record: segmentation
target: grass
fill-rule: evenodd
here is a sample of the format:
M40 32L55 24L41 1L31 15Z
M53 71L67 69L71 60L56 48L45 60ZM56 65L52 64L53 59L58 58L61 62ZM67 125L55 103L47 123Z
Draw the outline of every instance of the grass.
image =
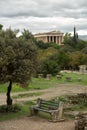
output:
M58 84L68 84L66 83L72 84L85 85L83 86L87 85L87 74L83 75L84 74L78 74L68 73L70 74L66 73L63 73L62 79L59 79L59 81L56 77L52 77L51 80L42 79L36 78L34 78L33 77L32 82L30 85L30 89L44 89L52 87L58 87ZM67 80L66 82L66 77L71 77L72 81L68 82ZM81 78L83 80L79 82L78 82L78 78Z
M27 97L38 96L43 94L43 92L34 92L32 93L27 93L19 94L15 96L12 97L14 98L20 98Z
M22 105L18 105L19 108L20 106L21 110L17 112L10 112L0 113L0 122L3 121L9 120L22 118L26 116L30 116L30 112L29 108L31 105L35 105L35 103L33 102L26 102L26 103ZM49 120L50 119L50 115L48 113L40 112L38 114L39 117L44 118ZM1 106L0 105L0 107L1 107Z
M79 74L67 73L63 73L62 79L59 79L59 81L56 77L52 77L51 80L48 80L44 78L43 79L37 78L33 78L31 83L30 84L27 89L25 89L21 87L17 84L13 84L12 91L13 92L22 92L28 90L26 91L31 90L36 90L49 88L54 87L58 87L59 84L65 84L70 83L68 84L73 84L74 87L75 84L80 85L87 86L87 74ZM26 115L27 117L30 114L29 109L29 105L30 107L33 103L34 105L34 102L29 102L31 101L27 102L20 106L21 107L21 111L17 112L10 112L4 113L0 113L0 121L8 120L10 119L19 118ZM74 105L72 108L73 111L76 111L87 110L87 107L83 104L82 103L78 105ZM30 96L34 96L32 95L36 96L40 94L40 95L43 93L31 93L29 94L24 94L18 95L20 96L16 98L18 98ZM6 94L8 83L4 84L1 84L0 87L0 92L5 92ZM67 103L67 99L63 96L64 97L59 97L61 101L64 101L62 102ZM49 118L49 115L42 113L38 114L43 117ZM66 82L66 77L71 77L72 81L68 82L67 80ZM76 79L80 78L83 80L79 82L78 81L78 80Z
M29 84L28 88L24 89L25 88L21 87L17 84L13 84L12 91L13 92L21 92L30 90L39 89L37 90L42 89L44 89L54 87L58 87L58 84L68 84L66 83L72 84L76 84L80 85L87 86L87 74L81 74L67 73L63 73L62 79L59 79L59 81L56 77L52 77L51 80L47 80L46 78L39 79L41 78L32 78L32 82ZM6 92L7 90L8 83L4 84L1 84L0 87L0 92ZM67 80L66 82L66 77L71 77L72 81L68 82ZM78 78L80 78L83 80L79 82L78 82Z
M17 117L17 119L24 116L29 116L30 115L29 106L34 105L34 102L28 101L30 102L26 102L22 105L17 105L20 109L21 107L21 110L17 112L6 112L0 113L0 121L3 121L12 119L16 119ZM1 108L3 106L0 106L0 110Z
M86 103L82 102L78 103L80 104L76 104L72 106L71 110L74 111L87 111L87 101Z
M71 77L72 81L69 83L73 83L83 85L87 85L87 74L79 74L69 73L65 73L63 74L65 79L65 77ZM79 82L78 82L78 78L81 78L83 80Z
M13 84L12 89L13 92L22 92L27 90L23 88L16 84ZM8 84L10 83L6 83L4 84L0 84L0 92L6 92L7 90Z

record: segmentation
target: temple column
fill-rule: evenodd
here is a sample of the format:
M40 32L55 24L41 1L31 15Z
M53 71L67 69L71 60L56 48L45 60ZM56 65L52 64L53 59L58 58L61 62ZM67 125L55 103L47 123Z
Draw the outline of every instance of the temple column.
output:
M56 37L56 45L57 43L57 35Z
M61 44L60 41L60 35L59 38L59 46Z
M49 36L49 42L51 42L51 36Z
M60 36L60 46L62 42L62 36Z
M52 41L54 44L54 36L52 36Z
M48 42L48 39L46 35L45 40L45 42Z
M50 42L50 36L48 36L48 42Z
M59 37L57 35L56 41L57 39L57 44L59 44Z

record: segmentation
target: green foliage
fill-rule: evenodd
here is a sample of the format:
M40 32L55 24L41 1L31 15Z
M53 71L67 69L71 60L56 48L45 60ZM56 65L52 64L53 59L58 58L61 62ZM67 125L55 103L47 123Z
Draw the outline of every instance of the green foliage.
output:
M79 69L79 65L87 64L87 60L85 59L87 59L87 55L82 53L79 51L74 51L76 52L69 53L69 56L70 60L69 64L73 70L78 70Z
M67 95L66 97L65 95L63 96L58 97L58 100L64 102L64 103L68 103Z
M2 30L3 26L4 25L0 24L0 30Z
M64 42L65 44L68 40L69 39L71 38L71 33L69 33L67 32L64 36Z
M48 58L44 60L42 65L41 72L42 73L45 75L47 74L51 74L54 75L58 73L59 71L58 65L57 64L54 58L53 60L53 57L48 57ZM40 73L40 72L39 71L39 73Z
M69 37L64 43L66 45L68 45L75 49L77 43L75 42L73 37Z
M72 106L71 110L76 111L86 111L87 109L87 104L81 102L80 104L74 105Z
M21 106L20 106L16 104L14 104L9 110L7 106L8 105L2 105L0 108L0 113L5 113L12 112L16 112L21 111Z
M65 53L73 52L76 50L69 45L67 44L62 45L64 46L60 46L60 51L67 52Z
M68 68L69 57L68 54L64 54L66 53L61 50L57 51L56 49L55 52L48 55L47 56L45 52L45 58L40 61L40 65L38 67L38 73L43 73L44 75L49 74L55 75L62 69ZM50 53L50 52L51 51L47 52Z
M79 39L77 45L76 43L76 48L77 50L81 50L86 47L87 47L87 43L84 41Z
M36 68L37 58L37 51L35 46L33 42L31 43L32 42L28 39L26 40L25 38L21 37L16 37L16 35L15 31L10 30L12 29L8 29L5 31L2 30L1 34L0 32L0 82L3 83L7 82L11 80L13 81L11 82L14 82L22 84L26 83L29 79L30 80L33 73Z
M38 48L41 49L46 49L50 47L50 43L45 43L42 41L36 41L35 43Z
M52 47L58 50L60 49L60 46L57 44L53 43L49 43L51 47Z
M78 38L78 35L76 31L76 28L74 26L74 36L73 37L75 42L77 42Z
M63 69L69 68L68 67L69 58L68 54L62 51L60 51L57 53L56 60L59 67L60 65L60 70Z
M77 51L77 50L80 50L84 48L87 46L87 43L86 42L78 38L78 34L76 33L76 28L74 27L74 36L71 36L70 33L66 33L64 37L64 42L63 42L65 46L67 46L68 48L69 49L71 47L73 51ZM69 47L69 46L71 46ZM67 45L68 45L68 46Z
M87 54L87 47L86 47L82 49L81 52Z
M42 61L47 58L57 53L57 50L55 48L51 47L48 48L43 50L41 50L40 49L39 54L38 58L39 56L39 61Z
M29 33L29 30L24 29L23 33L22 31L22 36L21 37L25 39L27 42L29 40L31 42L35 42L36 41L34 37L30 31Z
M37 41L35 42L36 46L40 49L44 49L43 50L51 47L57 49L61 48L56 44L54 43L45 43L42 41Z

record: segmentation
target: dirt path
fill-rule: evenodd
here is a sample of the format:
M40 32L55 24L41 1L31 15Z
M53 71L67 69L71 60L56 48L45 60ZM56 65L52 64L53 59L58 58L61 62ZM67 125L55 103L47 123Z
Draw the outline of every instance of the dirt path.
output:
M58 85L58 87L55 87L43 90L35 90L24 92L12 93L12 97L14 95L16 95L24 93L28 93L39 92L43 92L43 94L39 96L35 96L22 98L14 99L14 102L18 103L24 101L34 100L40 97L41 98L46 99L50 99L50 98L62 95L68 94L79 93L83 92L83 93L87 92L87 86L76 85L66 84L62 84ZM0 105L1 105L6 103L6 94L4 93L0 93Z
M70 120L69 120L62 122L53 123L48 121L45 119L39 118L41 117L35 116L36 117L32 116L34 117L26 117L19 119L12 120L1 122L0 123L0 130L72 130L76 129L74 127L74 121ZM48 99L53 97L62 95L66 94L81 93L81 92L86 93L87 91L87 86L83 87L84 86L79 85L61 84L62 85L58 85L58 87L42 90L36 90L27 92L13 93L11 94L13 95L17 95L21 93L25 93L38 92L45 92L42 95L33 97L28 97L14 100L14 102L20 102L24 101L38 99L36 98L40 97L44 99ZM6 100L6 94L0 94L0 104L5 104Z
M37 117L25 117L21 119L8 121L2 122L0 122L0 130L74 130L74 122L70 120L70 121L61 122L53 123L41 118L40 119L37 115Z

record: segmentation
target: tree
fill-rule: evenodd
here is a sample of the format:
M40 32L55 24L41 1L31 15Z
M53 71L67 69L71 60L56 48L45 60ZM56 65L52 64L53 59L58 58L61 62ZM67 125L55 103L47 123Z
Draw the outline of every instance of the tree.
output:
M50 56L45 59L42 61L41 61L38 71L39 73L43 73L45 77L48 73L49 74L56 75L59 71L60 69L55 59L54 55L52 56Z
M42 41L36 41L35 43L38 48L41 49L46 49L50 47L50 43L45 43Z
M12 88L12 84L14 83L18 83L26 87L26 83L31 80L31 77L34 72L36 68L37 58L37 51L35 46L33 42L31 43L32 42L28 39L27 41L24 37L16 37L16 33L10 29L8 29L5 31L2 30L2 31L0 35L0 83L10 82L7 90L7 103L8 109L11 105L12 107L12 100L10 94Z
M60 70L67 69L68 69L69 58L68 53L63 52L65 51L59 50L61 51L58 51L56 58L57 63L60 67Z
M71 34L72 33L66 33L64 37L64 44L67 45L71 46L72 48L76 48L76 47L79 42L80 41L78 37L78 33L76 32L76 28L74 26L74 33L72 37Z
M40 65L38 71L39 73L43 73L45 75L49 73L53 75L57 75L55 74L59 73L60 70L64 69L68 69L69 68L68 64L69 62L69 58L68 54L62 51L58 51L60 50L56 51L55 53L53 52L50 56L49 54L46 58L42 58L44 59L40 62Z
M76 46L77 50L80 50L78 51L82 50L82 49L87 47L87 42L79 39L78 42L78 44ZM83 52L84 54L84 51Z
M68 39L72 38L71 37L71 33L69 33L67 32L64 36L64 43L66 43Z
M30 31L29 33L29 30L24 29L24 31L22 33L22 37L26 39L27 40L32 41L30 42L35 42L36 41L34 37Z
M77 42L78 38L78 33L76 31L76 27L74 27L74 36L73 36L75 43Z
M87 64L87 55L79 51L75 51L77 52L73 52L69 54L70 61L69 64L73 70L78 70L79 65Z
M0 30L2 30L3 26L4 25L0 24Z
M86 47L82 49L81 52L87 54L87 47Z

